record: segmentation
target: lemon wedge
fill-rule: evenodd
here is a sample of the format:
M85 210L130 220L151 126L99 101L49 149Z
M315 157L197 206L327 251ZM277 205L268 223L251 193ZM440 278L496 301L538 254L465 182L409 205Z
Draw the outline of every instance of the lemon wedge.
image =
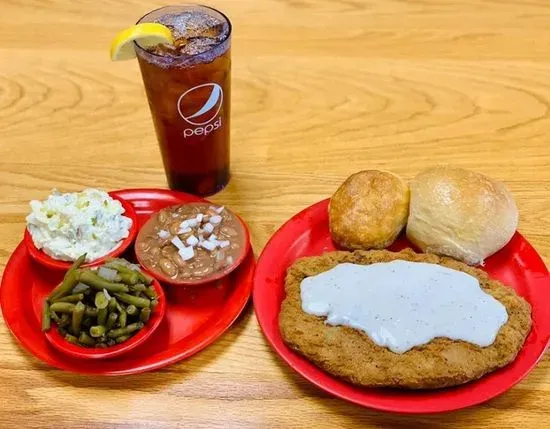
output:
M162 43L173 44L173 38L169 28L159 23L141 23L125 29L116 35L111 44L110 56L112 60L125 60L132 59L136 57L134 42L138 42L141 47L147 48Z

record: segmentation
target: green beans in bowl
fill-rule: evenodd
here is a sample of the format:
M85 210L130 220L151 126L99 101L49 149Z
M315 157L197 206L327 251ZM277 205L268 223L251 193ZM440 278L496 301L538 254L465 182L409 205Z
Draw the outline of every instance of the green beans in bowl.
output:
M110 259L103 266L92 268L80 268L86 256L82 255L68 270L62 282L52 291L43 304L42 328L51 344L59 350L73 357L92 359L101 359L114 357L129 351L145 341L159 325L165 313L165 296L159 283L143 272L139 267L123 259Z

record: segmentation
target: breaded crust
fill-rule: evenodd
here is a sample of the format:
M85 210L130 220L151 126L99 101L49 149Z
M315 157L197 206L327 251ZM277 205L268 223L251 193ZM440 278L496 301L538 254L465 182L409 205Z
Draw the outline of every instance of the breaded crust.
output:
M288 270L285 283L286 297L282 304L279 320L283 340L292 348L329 373L357 385L383 387L394 387L416 389L428 389L459 385L478 378L513 361L521 348L531 328L531 306L512 289L495 280L491 280L485 272L449 258L415 253L409 249L397 253L384 250L374 251L332 252L316 257L309 257L297 261ZM377 345L362 331L347 327L326 325L323 318L305 313L301 308L300 285L303 279L328 270L340 263L346 262L366 265L378 262L388 262L396 259L418 262L435 263L470 274L479 280L481 287L504 305L508 313L508 321L501 328L493 344L487 347L480 347L470 343L442 338L437 338L424 345L416 347L402 354L397 354Z

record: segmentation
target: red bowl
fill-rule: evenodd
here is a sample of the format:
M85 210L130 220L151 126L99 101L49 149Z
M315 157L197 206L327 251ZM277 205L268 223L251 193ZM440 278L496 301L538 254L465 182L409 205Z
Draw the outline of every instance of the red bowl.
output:
M50 330L44 334L52 346L58 350L72 357L84 359L105 359L114 357L128 352L146 341L160 324L166 312L166 297L159 282L155 279L152 284L157 292L158 298L158 304L152 312L149 320L139 332L124 342L107 348L88 348L76 345L69 342L59 333L54 322L53 322Z
M251 248L250 239L250 233L246 224L241 217L232 211L231 212L241 224L244 234L245 246L242 248L238 258L236 258L232 265L229 266L224 269L204 278L195 280L173 281L175 280L160 273L154 272L146 268L144 263L140 259L136 251L135 253L138 261L143 271L147 272L148 274L164 283L165 283L175 286L184 286L188 287L199 286L207 284L221 279L233 272L244 260L248 254Z
M120 201L125 211L124 215L132 220L132 225L130 228L128 237L123 240L118 247L106 255L89 263L83 264L83 267L90 267L99 265L105 262L107 258L114 258L119 256L124 253L133 242L138 232L138 222L136 213L132 204L112 193L108 193L112 198ZM53 258L41 250L37 248L28 229L25 229L24 239L28 252L33 259L46 267L58 270L68 270L73 262L58 260Z

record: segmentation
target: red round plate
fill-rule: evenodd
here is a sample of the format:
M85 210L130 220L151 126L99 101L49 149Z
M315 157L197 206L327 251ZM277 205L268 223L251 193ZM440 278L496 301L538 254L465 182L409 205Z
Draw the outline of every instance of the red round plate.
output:
M138 230L138 224L136 214L132 204L117 196L116 192L109 192L109 195L114 199L120 201L125 211L124 215L128 217L132 220L132 225L130 228L128 237L123 240L117 247L106 255L89 263L83 264L83 267L97 266L105 262L108 257L117 257L125 252L135 240ZM36 247L29 231L25 228L24 241L27 247L30 256L40 263L50 268L67 271L72 264L73 263L55 259Z
M527 375L541 358L550 341L550 277L544 263L531 245L517 232L506 247L488 259L484 268L490 276L512 287L532 305L533 327L522 349L513 363L478 380L458 387L426 391L411 391L392 389L362 388L342 381L325 372L287 347L282 340L278 325L278 316L284 295L284 278L287 269L297 258L318 255L336 249L331 239L328 226L328 200L324 200L302 211L281 227L270 240L259 259L255 275L253 296L256 315L265 336L275 350L291 367L308 380L322 389L338 397L360 405L386 411L405 413L434 413L459 409L484 402L506 391ZM410 246L405 239L401 239L390 248L396 251Z
M126 353L134 349L148 339L160 325L165 314L166 306L166 298L160 283L155 279L152 284L157 293L158 299L158 305L154 308L148 321L140 331L126 341L120 344L105 348L87 348L68 342L58 331L55 323L53 322L50 330L44 334L53 347L70 356L83 359L103 359L112 358Z
M229 328L245 307L250 296L255 266L254 256L251 251L239 268L225 278L200 288L190 288L163 286L166 297L166 312L165 317L150 339L137 347L129 354L106 360L84 360L70 357L52 347L40 329L41 322L40 318L43 299L63 277L62 271L48 269L32 260L23 241L13 253L5 269L0 290L0 302L5 322L12 333L26 350L45 363L64 370L86 374L109 375L123 375L139 373L164 367L195 354L213 342ZM133 189L114 192L120 197L132 203L138 216L138 225L142 226L150 214L170 205L203 200L195 196L166 190L150 189Z

